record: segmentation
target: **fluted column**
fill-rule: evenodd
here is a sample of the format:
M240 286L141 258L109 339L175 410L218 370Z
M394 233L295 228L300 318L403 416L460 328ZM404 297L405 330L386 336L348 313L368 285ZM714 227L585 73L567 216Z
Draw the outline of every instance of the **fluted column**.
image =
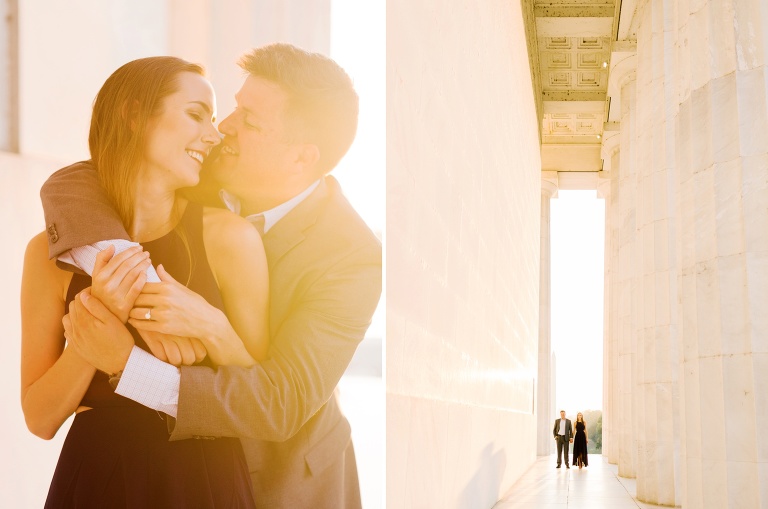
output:
M539 335L538 357L537 426L538 431L537 450L537 455L548 455L553 452L554 444L551 434L551 425L555 418L550 411L554 403L551 397L552 392L550 385L552 368L551 362L551 268L550 211L550 199L557 197L557 172L543 172L541 195L540 278Z
M680 108L676 118L678 199L680 212L679 273L681 310L680 321L682 356L681 394L684 401L684 417L681 423L684 439L683 506L694 508L745 508L768 507L768 395L768 219L768 109L766 104L768 43L768 7L763 0L689 0L678 3L679 32L687 44L678 44Z
M617 317L617 345L618 403L614 411L619 475L630 478L635 477L636 435L636 417L634 392L636 376L635 355L636 351L635 324L637 297L636 270L637 266L636 231L636 190L635 137L636 93L634 57L627 57L619 75L615 74L620 92L621 117L620 122L620 143L618 181L618 219L620 226L618 234L618 267L616 279Z
M679 404L677 377L677 299L675 257L675 208L669 183L674 172L674 131L667 128L666 115L674 112L677 96L667 82L674 82L674 76L666 73L674 68L674 53L665 51L676 38L665 30L665 20L675 20L664 8L670 6L669 0L645 0L638 11L637 50L636 166L637 184L637 280L638 298L635 321L636 348L635 352L636 374L635 386L636 416L636 467L638 499L655 504L675 505L675 411Z
M604 161L603 176L598 183L598 196L605 199L604 311L603 376L602 433L602 455L611 463L616 464L618 460L618 452L615 422L617 420L616 409L619 402L617 317L618 299L617 285L618 267L618 236L620 224L618 213L618 182L619 160L619 132L604 137L601 153Z

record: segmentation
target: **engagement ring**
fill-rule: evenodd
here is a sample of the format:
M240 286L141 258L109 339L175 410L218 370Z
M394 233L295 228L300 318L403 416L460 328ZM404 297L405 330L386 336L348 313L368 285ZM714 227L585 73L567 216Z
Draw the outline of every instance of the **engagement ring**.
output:
M144 316L145 319L147 320L151 320L151 309L148 309L148 310Z

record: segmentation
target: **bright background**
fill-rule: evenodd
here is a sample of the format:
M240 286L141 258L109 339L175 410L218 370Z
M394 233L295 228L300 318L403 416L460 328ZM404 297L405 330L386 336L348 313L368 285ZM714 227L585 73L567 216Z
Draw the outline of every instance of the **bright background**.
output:
M596 191L575 191L559 190L557 198L551 200L551 342L552 348L556 356L556 412L564 409L569 416L588 409L602 409L604 254L605 200L596 198Z

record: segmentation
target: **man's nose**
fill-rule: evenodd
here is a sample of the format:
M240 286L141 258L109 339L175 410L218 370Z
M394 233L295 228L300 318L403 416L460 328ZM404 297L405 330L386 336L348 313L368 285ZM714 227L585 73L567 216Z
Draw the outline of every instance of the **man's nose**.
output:
M233 117L234 113L232 113L220 122L218 128L219 132L225 135L230 136L236 136L236 130L234 127Z

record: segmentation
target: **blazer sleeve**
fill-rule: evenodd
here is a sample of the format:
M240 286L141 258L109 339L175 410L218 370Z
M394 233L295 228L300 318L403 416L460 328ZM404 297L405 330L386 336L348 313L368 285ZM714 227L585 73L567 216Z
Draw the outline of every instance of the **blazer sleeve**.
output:
M177 440L198 436L228 436L280 442L291 438L330 398L370 323L381 294L381 245L370 243L340 260L312 285L291 314L272 338L269 359L248 368L225 366L214 368L199 366L182 367L177 419L170 440Z
M100 183L95 169L90 161L82 161L56 171L47 179L40 191L48 237L49 259L57 257L70 249L104 240L120 239L131 240L120 218Z

